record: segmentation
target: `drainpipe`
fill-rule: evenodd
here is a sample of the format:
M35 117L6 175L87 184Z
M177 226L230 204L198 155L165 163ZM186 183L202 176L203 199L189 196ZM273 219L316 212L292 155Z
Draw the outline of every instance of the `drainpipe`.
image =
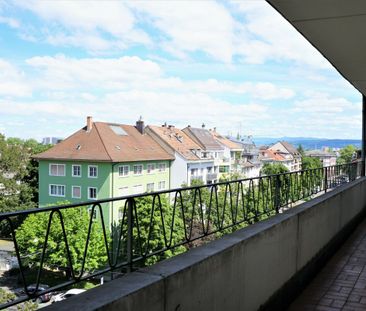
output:
M365 167L366 149L366 122L366 96L364 95L362 95L362 144L361 157L362 163L361 176L365 176Z

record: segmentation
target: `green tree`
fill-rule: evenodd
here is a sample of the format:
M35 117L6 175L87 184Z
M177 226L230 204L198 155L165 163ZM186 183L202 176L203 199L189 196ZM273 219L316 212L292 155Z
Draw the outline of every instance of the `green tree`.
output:
M267 164L264 164L261 170L261 175L270 175L281 174L289 172L288 168L284 165L281 163L275 163L271 164L265 163Z
M18 138L6 138L0 134L0 213L17 211L36 207L38 202L38 163L30 157L34 154L46 150L50 146L44 146L33 139L25 140L25 141ZM10 229L8 223L4 221L0 223L0 236L9 237L10 233ZM16 228L21 223L22 218L18 217L13 223Z
M204 237L205 233L212 232L215 228L213 224L216 218L214 206L215 207L216 202L214 192L214 187L207 186L200 180L192 180L191 186L200 188L181 191L182 199L182 204L180 200L177 201L179 208L184 211L181 216L184 224L188 239L195 239L199 237L203 237L187 244L188 248L199 246L214 239L214 236L208 236ZM183 184L181 188L186 188L187 184Z
M177 204L174 213L174 206L166 195L155 196L155 202L153 196L140 197L135 200L137 214L134 218L134 222L133 235L134 239L133 250L134 255L146 256L154 252L168 248L184 241L185 237L184 232L184 226L181 205ZM158 261L169 258L185 251L183 246L168 249L159 255L148 257L142 264L147 265L153 264ZM123 227L127 230L126 226Z
M11 301L16 299L17 298L15 294L2 288L0 288L0 305ZM34 311L38 309L38 305L35 303L31 301L27 301L24 303L19 304L15 307L20 311Z
M305 151L302 145L300 144L297 149L301 156L304 157L305 157Z
M39 182L38 169L39 165L38 161L33 158L32 156L45 151L52 147L52 145L44 145L40 143L33 139L27 139L23 144L25 149L28 154L28 158L26 164L26 173L21 180L25 184L31 189L32 197L32 202L38 204L39 199L39 195L38 190Z
M350 163L353 159L357 149L356 148L356 147L352 145L348 145L340 150L340 155L338 159L337 157L337 164L341 164Z
M304 170L308 169L312 169L321 168L322 166L322 164L319 158L305 156L303 157L302 158L302 169Z
M220 177L219 182L224 182L228 181L239 180L245 178L245 176L244 175L237 172L233 173L230 173L224 174Z
M33 214L28 216L16 231L16 237L21 255L27 259L28 266L34 267L39 265L40 260L46 236L47 228L51 212ZM74 269L76 273L81 269L87 237L90 219L90 214L86 205L82 207L72 208L60 210L63 220L72 263ZM67 252L59 215L54 212L52 220L46 248L46 254L44 267L50 269L57 268L66 271L67 276L70 276L70 268L67 256ZM107 260L107 252L105 247L102 228L100 223L96 220L93 220L85 264L85 271L92 271L104 266ZM58 202L59 206L66 202Z
M22 183L21 181L27 173L26 167L28 158L26 153L24 151L23 145L17 140L10 140L10 143L6 140L4 136L0 134L0 213L22 210L34 207L36 206L32 200L32 190L26 183ZM8 237L10 233L9 224L4 221L0 223L0 235L3 236ZM20 218L14 221L15 228L21 220Z
M6 290L2 288L0 288L0 304L4 304L15 299L16 297L17 296L13 293Z

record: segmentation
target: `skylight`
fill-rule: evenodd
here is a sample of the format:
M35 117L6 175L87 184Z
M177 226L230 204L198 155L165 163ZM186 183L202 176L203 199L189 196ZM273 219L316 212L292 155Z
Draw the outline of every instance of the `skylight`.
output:
M117 135L123 136L127 136L128 135L122 128L122 127L115 125L109 125L109 126L113 132Z

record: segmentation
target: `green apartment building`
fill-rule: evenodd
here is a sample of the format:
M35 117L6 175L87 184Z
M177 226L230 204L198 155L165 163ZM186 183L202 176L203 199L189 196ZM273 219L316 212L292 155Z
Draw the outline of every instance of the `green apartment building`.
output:
M174 158L149 136L144 133L144 121L137 121L135 126L98 122L94 122L88 117L86 126L50 149L35 156L39 163L39 206L42 207L62 201L68 201L74 203L168 189L170 188L170 171L171 163ZM106 223L116 221L121 217L120 208L124 202L103 204L103 213Z

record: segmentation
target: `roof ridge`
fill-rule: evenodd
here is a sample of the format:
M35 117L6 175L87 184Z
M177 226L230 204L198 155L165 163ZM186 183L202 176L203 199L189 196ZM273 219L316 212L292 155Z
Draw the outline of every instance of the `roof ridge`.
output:
M97 126L96 125L95 123L95 127L100 140L101 140L103 146L110 160L113 161L113 160L107 149L103 140L101 136Z

